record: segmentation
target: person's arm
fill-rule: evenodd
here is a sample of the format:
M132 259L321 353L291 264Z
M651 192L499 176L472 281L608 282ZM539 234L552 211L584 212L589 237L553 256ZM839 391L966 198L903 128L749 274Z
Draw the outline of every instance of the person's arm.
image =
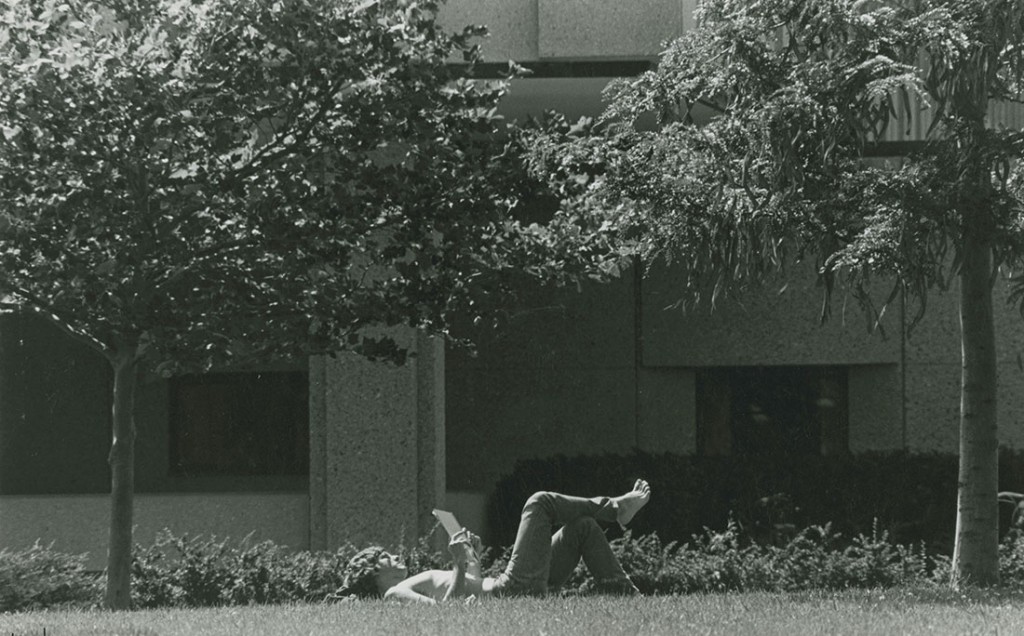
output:
M464 530L453 537L449 545L449 551L453 559L453 567L452 571L429 570L410 577L391 587L384 594L384 599L429 604L474 594L473 590L479 587L479 576L467 582L467 570L471 567L468 563L473 563L474 571L479 572L479 564L473 542L473 535Z
M449 551L453 559L453 569L451 575L450 584L445 592L443 600L470 596L473 592L467 592L467 572L476 572L479 579L479 563L473 541L475 535L464 529L453 536L449 544Z
M383 596L388 600L432 604L449 599L481 595L480 565L477 556L479 548L479 539L467 531L454 536L448 547L453 559L453 567L452 571L433 570L425 571L404 580L388 589Z
M385 600L394 600L404 602L413 602L432 605L436 604L440 589L448 585L448 572L433 570L428 570L412 576L389 588L384 595Z
M446 601L452 598L459 598L466 595L466 568L464 564L456 563L453 568L451 582L446 591L442 600Z
M465 555L465 563L464 572L460 579L453 579L452 598L461 596L475 598L481 598L488 595L493 584L493 579L484 578L482 574L480 556L484 550L480 538L468 530L463 530L465 537L464 541L469 544L462 549ZM453 577L457 577L461 574L456 569L453 573ZM456 559L456 563L461 563L460 559Z
M481 580L481 567L480 556L483 552L483 548L481 540L477 535L467 531L473 550L473 552L467 564L467 575Z

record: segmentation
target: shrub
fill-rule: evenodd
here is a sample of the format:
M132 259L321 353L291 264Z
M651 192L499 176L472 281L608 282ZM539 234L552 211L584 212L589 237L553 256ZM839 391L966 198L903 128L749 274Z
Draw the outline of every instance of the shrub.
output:
M269 541L254 543L247 537L234 546L227 540L214 537L177 537L165 529L150 547L136 546L133 558L133 606L137 608L170 607L192 607L322 601L344 584L348 562L358 549L348 544L334 551L290 551ZM410 547L400 547L397 551L412 572L447 566L448 556L432 549L427 536Z
M763 577L763 561L757 544L742 545L738 525L731 520L723 531L717 532L707 529L700 535L695 535L690 542L683 544L667 555L664 566L660 572L646 574L646 578L655 580L655 591L661 593L724 592L734 590L761 589L759 583ZM631 577L635 575L627 570Z
M923 545L916 548L893 542L876 522L870 534L860 534L847 541L828 524L805 528L780 545L755 542L736 520L729 520L721 531L705 529L685 543L663 542L656 533L637 535L629 531L611 541L613 551L638 588L645 594L673 594L745 591L796 591L943 584L948 580L950 557L928 553ZM348 560L359 550L351 545L327 552L290 551L271 542L255 543L246 538L236 544L214 538L175 536L164 530L151 547L136 547L133 562L133 606L137 608L214 606L323 601L344 582ZM21 551L0 550L0 611L63 606L88 606L99 602L102 580L84 570L85 557L63 554L38 545ZM1004 587L1024 590L1024 534L1013 532L1000 545L1001 573ZM427 538L397 551L413 573L427 569L451 567L448 552L433 549ZM564 588L568 594L598 589L581 563ZM485 553L485 575L496 576L506 567L511 548L507 547L492 559Z
M916 551L912 546L890 543L888 532L879 530L877 520L870 535L861 534L854 538L853 544L844 550L843 555L845 562L843 570L847 578L841 582L843 587L888 587L920 580L928 580L929 572L944 564L929 557L923 545Z
M411 573L434 569L443 569L451 567L451 558L446 548L442 550L435 549L431 544L431 539L440 527L439 523L432 532L421 538L412 546L400 546L396 553L404 562ZM486 561L487 551L483 556Z
M0 550L0 611L5 612L61 606L71 606L82 607L94 604L98 601L102 582L85 570L86 555L72 555L53 550L52 545L42 546L37 542L31 547L16 551L6 549Z
M225 539L181 536L177 537L165 530L159 534L154 544L146 549L137 545L133 557L133 606L139 608L178 606L191 607L278 603L297 601L319 601L342 585L348 560L356 551L349 545L332 552L291 552L269 541L254 543L247 537L234 546Z
M1002 585L1018 590L1024 590L1024 533L1015 530L1010 532L1001 543L999 548L1000 562L1000 576Z
M924 550L891 543L887 533L875 529L871 535L858 535L843 549L840 535L833 532L830 525L809 527L799 532L788 542L780 546L760 544L749 540L735 521L729 521L723 531L706 530L683 544L663 544L655 534L636 538L630 533L612 541L611 545L627 573L642 592L656 594L702 593L738 591L791 591L880 587L929 582L937 568L948 567L948 561L931 557ZM575 588L587 588L588 576L584 568L578 568L571 583Z

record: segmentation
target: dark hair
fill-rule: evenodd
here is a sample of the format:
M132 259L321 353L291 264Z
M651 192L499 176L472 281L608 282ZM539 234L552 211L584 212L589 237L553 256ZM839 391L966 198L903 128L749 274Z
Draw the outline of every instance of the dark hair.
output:
M360 551L350 559L346 566L346 573L343 585L333 596L342 597L369 598L380 598L382 594L377 585L376 576L380 568L380 557L387 551L379 546L371 546Z

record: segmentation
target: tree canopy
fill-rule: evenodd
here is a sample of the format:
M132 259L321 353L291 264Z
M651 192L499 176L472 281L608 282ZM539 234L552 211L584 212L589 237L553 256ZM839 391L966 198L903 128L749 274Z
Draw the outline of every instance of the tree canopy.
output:
M497 272L540 272L555 243L514 221L516 158L500 135L504 125L494 110L505 84L472 81L447 63L455 56L473 60L479 28L445 35L434 22L435 2L305 0L214 2L131 2L32 2L12 4L0 16L0 269L0 290L13 302L44 314L104 351L135 345L164 370L263 353L327 350L341 345L386 355L359 332L365 325L402 323L442 330L453 309L467 310Z
M1024 133L994 123L990 108L995 102L1020 101L1024 66L1024 4L1018 0L857 0L708 0L699 7L696 28L668 45L655 68L637 77L618 80L607 89L609 104L601 119L570 126L557 118L535 135L532 169L565 193L564 207L602 220L622 244L649 262L671 261L683 301L714 300L723 292L759 283L769 273L801 260L813 263L829 296L841 281L862 302L874 325L887 304L902 297L915 304L918 319L924 313L929 292L959 280L965 356L961 421L961 493L954 579L990 583L995 577L996 508L995 357L991 288L1000 268L1019 273L1024 265L1020 158L1024 149ZM913 151L887 161L872 157L887 138L905 136L896 126L914 126L925 132ZM887 287L881 304L872 301L881 282ZM1019 282L1015 298L1024 298Z
M133 397L137 371L142 365L166 374L264 358L351 349L368 356L400 361L404 355L393 340L373 329L401 324L444 334L454 314L487 317L519 278L567 277L583 272L581 257L600 244L600 234L564 217L541 226L517 221L520 195L529 181L520 162L521 143L495 112L506 83L475 81L451 61L475 63L482 27L447 34L435 22L438 3L424 0L28 0L4 4L0 12L0 300L5 306L35 313L104 354L114 368L111 539L106 603L114 608L128 606L134 447Z
M1020 3L765 0L703 3L697 17L700 26L669 45L654 69L636 78L619 79L607 89L608 109L598 121L572 127L561 121L538 136L533 168L557 182L569 195L569 205L595 211L647 260L670 259L685 275L687 294L713 294L752 281L792 260L813 259L825 276L846 276L856 289L882 274L894 274L899 285L923 301L929 289L945 286L959 265L959 206L967 166L982 165L991 171L996 185L985 207L996 225L999 263L1018 264L1022 253L1019 226L1019 175L1009 167L1021 151L1024 133L989 126L980 134L978 156L963 156L966 119L979 116L966 93L980 90L984 118L988 102L1018 98L1020 54L1012 45L1013 28L1020 29ZM931 128L926 143L915 147L913 159L864 161L894 128L920 118ZM992 59L979 62L980 50ZM987 64L984 71L969 64Z

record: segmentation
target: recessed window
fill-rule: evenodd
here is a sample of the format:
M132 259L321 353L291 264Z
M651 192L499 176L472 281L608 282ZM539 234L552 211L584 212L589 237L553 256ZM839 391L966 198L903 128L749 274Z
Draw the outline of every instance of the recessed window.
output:
M698 445L702 455L828 455L848 452L847 373L845 367L827 366L807 366L803 367L741 367L702 369L697 375Z
M221 475L270 476L275 475L307 475L309 470L308 405L308 375L303 372L260 372L256 373L217 373L184 376L171 381L171 469L174 474L186 476Z

